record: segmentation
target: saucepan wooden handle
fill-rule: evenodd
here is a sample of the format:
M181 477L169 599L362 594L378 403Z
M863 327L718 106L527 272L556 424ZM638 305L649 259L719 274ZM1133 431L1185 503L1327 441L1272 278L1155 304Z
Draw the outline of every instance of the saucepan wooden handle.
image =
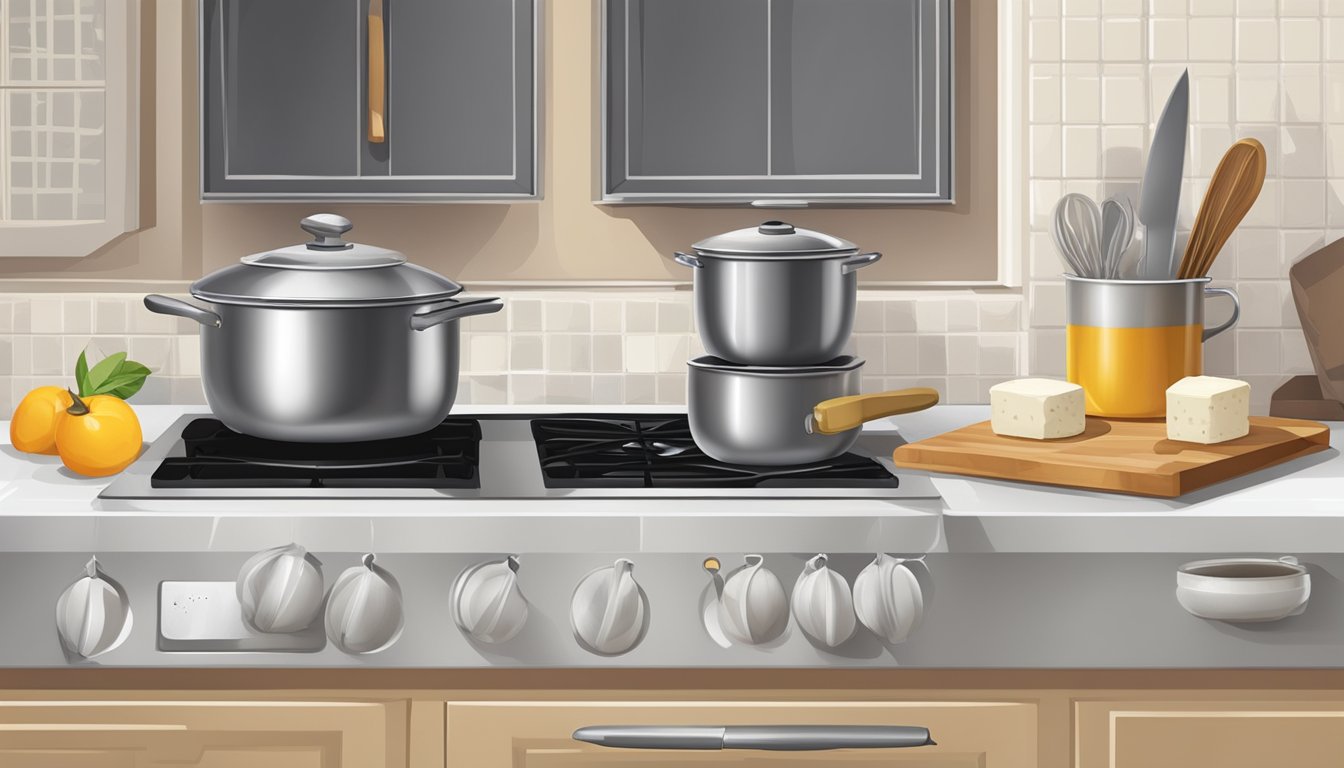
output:
M367 85L368 119L367 139L371 143L383 143L386 139L385 109L386 57L384 41L384 19L383 0L370 0L369 10L367 19L368 27L368 81Z
M824 434L834 434L854 429L869 421L890 416L927 409L939 402L939 393L934 389L921 387L877 393L840 397L822 402L813 409L812 420L814 431Z

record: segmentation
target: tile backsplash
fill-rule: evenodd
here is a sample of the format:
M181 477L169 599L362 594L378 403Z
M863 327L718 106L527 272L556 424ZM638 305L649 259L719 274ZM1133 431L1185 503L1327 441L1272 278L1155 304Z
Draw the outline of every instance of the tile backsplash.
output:
M694 325L692 298L688 291L592 292L531 291L504 292L505 307L500 313L463 319L459 402L478 404L684 404L687 359L703 353ZM150 313L142 305L143 294L33 294L0 294L0 410L7 414L26 391L39 385L69 383L80 350L90 348L90 357L123 350L156 372L132 402L204 404L200 375L198 326L192 321ZM871 390L935 386L949 403L985 402L990 385L1020 375L1024 368L1023 303L1019 295L923 294L888 291L861 291L851 349L865 359L864 387Z

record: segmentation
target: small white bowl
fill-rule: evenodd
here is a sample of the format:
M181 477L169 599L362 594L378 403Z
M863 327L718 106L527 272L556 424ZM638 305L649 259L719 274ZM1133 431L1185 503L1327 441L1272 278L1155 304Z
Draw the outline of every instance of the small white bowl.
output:
M1305 567L1291 556L1276 560L1259 558L1232 558L1194 561L1181 566L1177 574L1177 599L1184 609L1197 617L1233 622L1268 622L1299 614L1304 610L1310 595L1310 577Z

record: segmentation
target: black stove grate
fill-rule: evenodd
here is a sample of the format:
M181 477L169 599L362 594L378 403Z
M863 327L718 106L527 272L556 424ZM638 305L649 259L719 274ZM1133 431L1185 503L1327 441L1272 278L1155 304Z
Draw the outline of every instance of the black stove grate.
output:
M426 433L402 438L355 443L307 444L266 440L236 433L214 418L202 418L191 421L181 434L186 456L166 458L151 476L151 486L158 488L435 488L450 489L479 488L479 445L482 433L478 420L451 418Z
M898 487L898 479L873 458L850 453L822 462L786 467L756 467L727 464L707 456L694 444L686 416L614 416L538 418L531 422L545 484L548 488L638 487Z

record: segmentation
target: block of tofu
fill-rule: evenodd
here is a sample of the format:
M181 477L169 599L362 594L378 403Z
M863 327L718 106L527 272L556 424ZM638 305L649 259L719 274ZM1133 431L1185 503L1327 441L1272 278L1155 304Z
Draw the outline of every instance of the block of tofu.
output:
M1181 379L1166 390L1166 419L1168 439L1203 444L1214 444L1246 436L1249 431L1249 409L1250 385L1242 381L1206 376L1195 376Z
M1064 381L1032 378L1004 382L990 387L991 415L991 428L996 435L1043 439L1070 437L1082 433L1085 428L1084 392L1081 386Z

